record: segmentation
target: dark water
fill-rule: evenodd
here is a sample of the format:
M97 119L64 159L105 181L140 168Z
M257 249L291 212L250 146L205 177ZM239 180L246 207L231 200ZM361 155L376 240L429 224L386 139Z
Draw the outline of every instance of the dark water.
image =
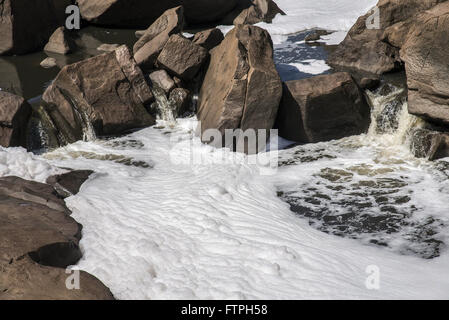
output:
M289 36L286 42L279 45L275 45L274 58L276 65L276 67L283 81L296 80L309 78L315 75L313 74L306 73L299 70L294 66L289 64L302 62L305 60L322 60L326 61L329 54L334 47L318 43L312 45L304 42L305 38L314 31L305 31ZM322 74L331 73L327 71Z
M132 47L136 41L135 30L130 30L112 29L93 27L88 27L81 30L76 33L75 40L80 49L75 53L67 55L63 55L41 52L20 56L0 57L0 88L7 91L23 96L26 99L35 102L41 96L48 85L56 76L62 67L68 64L74 63L99 54L104 53L97 50L100 45L105 43L110 44L124 44ZM41 67L40 64L46 57L52 57L56 59L57 63L56 67L48 69Z

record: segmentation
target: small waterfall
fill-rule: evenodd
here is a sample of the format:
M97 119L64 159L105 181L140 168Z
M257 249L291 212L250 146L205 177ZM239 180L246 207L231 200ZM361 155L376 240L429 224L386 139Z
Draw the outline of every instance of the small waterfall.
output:
M170 102L165 93L163 89L158 87L155 84L152 88L153 95L154 95L156 100L155 107L155 112L160 116L162 120L166 121L170 126L176 125L176 120L177 112L176 107Z
M70 103L73 109L80 120L83 134L83 141L93 141L97 138L94 127L93 126L89 116L86 111L82 108L79 108L77 103L76 102L71 96L72 95L65 93L62 89L61 92Z
M83 141L93 141L97 139L96 134L93 126L87 114L84 110L79 110L78 108L74 107L73 108L73 109L81 120L82 129L83 133Z
M397 146L409 143L408 138L412 130L421 127L424 122L419 118L410 114L409 115L406 91L404 88L399 88L385 82L381 87L374 91L366 90L366 96L367 100L371 107L371 124L368 133L368 137L375 139L381 138L383 142L391 146Z

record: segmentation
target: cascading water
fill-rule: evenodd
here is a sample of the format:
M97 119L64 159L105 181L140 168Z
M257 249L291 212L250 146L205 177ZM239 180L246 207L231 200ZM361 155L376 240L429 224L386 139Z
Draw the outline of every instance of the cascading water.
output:
M403 88L399 88L385 82L381 87L374 91L366 90L365 95L371 108L371 124L368 132L368 136L374 139L379 138L394 146L395 145L401 146L407 143L408 137L412 130L421 126L424 122L419 118L408 113L408 105L406 97L406 90Z
M443 231L448 224L438 217L438 213L445 214L443 208L429 210L433 204L422 202L423 189L428 187L428 172L417 170L421 165L431 171L430 165L424 160L416 159L411 155L409 147L409 136L412 130L421 126L423 122L418 118L409 114L404 90L389 84L385 84L374 92L366 91L366 97L372 109L372 122L367 134L330 142L299 146L282 155L281 165L290 176L286 181L278 181L279 196L290 204L292 210L302 216L308 218L311 225L324 232L336 235L360 240L365 243L383 246L401 254L416 255L425 258L437 257L445 246ZM439 200L448 196L439 190L433 196Z

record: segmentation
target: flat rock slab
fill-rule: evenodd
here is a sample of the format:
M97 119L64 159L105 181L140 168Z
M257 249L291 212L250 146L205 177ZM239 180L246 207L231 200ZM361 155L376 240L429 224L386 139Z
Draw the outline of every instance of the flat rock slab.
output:
M81 237L81 226L71 216L63 200L58 197L52 186L15 177L0 178L0 299L113 299L112 294L100 281L84 272L80 274L81 286L80 290L69 290L66 286L66 280L70 275L65 273L64 268L77 263L82 256L78 243Z
M46 182L50 185L52 185L61 197L66 197L77 194L81 188L82 184L89 179L90 175L94 173L93 171L89 170L74 170L76 171L71 171L67 173L52 176L48 178Z

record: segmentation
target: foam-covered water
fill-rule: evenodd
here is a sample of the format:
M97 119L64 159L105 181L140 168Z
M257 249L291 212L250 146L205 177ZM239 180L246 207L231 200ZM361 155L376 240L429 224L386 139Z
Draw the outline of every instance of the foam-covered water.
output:
M403 89L396 88L391 85L385 85L375 92L366 91L372 108L372 122L367 135L357 136L331 142L297 147L283 153L281 163L290 178L279 182L279 196L290 204L292 210L308 219L311 226L331 234L360 240L364 243L382 246L401 254L417 255L423 258L437 258L446 247L449 231L447 207L444 203L449 196L442 186L449 184L446 180L439 181L434 171L441 163L435 165L415 158L410 155L408 137L411 129L420 126L419 119L408 114L407 103L404 98ZM432 196L423 202L423 195Z

